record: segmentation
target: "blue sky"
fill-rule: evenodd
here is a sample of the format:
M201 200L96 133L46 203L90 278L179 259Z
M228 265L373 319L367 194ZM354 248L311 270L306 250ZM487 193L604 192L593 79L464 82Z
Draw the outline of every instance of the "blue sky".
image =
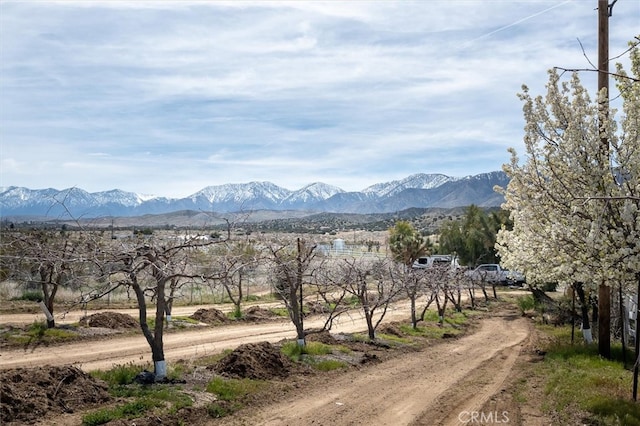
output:
M332 1L71 1L4 1L0 5L0 185L63 189L75 186L93 192L114 189L172 197L185 197L209 185L266 181L294 190L318 180L350 191L417 173L439 173L459 177L498 170L509 160L508 146L521 151L524 121L517 94L526 83L534 93L543 94L549 67L589 68L578 38L591 62L597 63L597 0L560 0ZM610 20L610 51L612 58L627 49L627 42L640 32L640 1L618 0ZM583 80L595 92L595 76L586 73Z

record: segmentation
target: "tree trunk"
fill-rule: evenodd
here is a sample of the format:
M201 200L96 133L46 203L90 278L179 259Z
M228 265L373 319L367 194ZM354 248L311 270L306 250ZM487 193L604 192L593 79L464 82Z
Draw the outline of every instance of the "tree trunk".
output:
M611 316L610 314L611 302L610 287L603 283L599 285L598 294L598 347L599 355L607 359L611 359L611 352L610 329Z
M469 287L471 288L468 288L469 296L471 304L471 308L474 309L475 309L475 292L473 287Z
M625 314L622 285L621 281L618 288L619 304L619 317L621 329L622 357L623 355L623 367L626 368L627 366L627 351L625 337L626 337L625 332Z
M165 288L166 280L162 278L157 280L157 293L156 306L155 323L152 350L152 358L154 362L154 372L157 380L163 380L166 376L166 364L164 354L163 344L164 318L166 308L165 303Z
M453 303L454 307L457 312L462 312L461 297L461 292L460 288L457 288L447 293L449 300Z
M296 326L298 343L301 347L306 345L303 318L303 290L302 286L303 282L303 273L304 271L302 259L302 242L300 238L297 238L297 254L296 285L292 287L291 299L299 306L295 310L297 313L297 321L294 322ZM299 303L295 300L298 297L295 290L299 290Z
M39 304L40 307L43 312L44 313L47 320L47 328L53 328L55 327L55 323L53 315L50 312L46 305L43 301L40 301Z
M411 316L412 328L415 329L417 328L417 324L416 305L416 297L415 295L411 295L410 299L411 307L410 306L411 312Z
M582 328L583 335L585 342L589 344L593 342L589 319L588 306L583 286L583 283L579 282L574 284L575 285L575 289L581 304Z
M438 314L438 322L441 326L444 322L444 316L446 311L447 299L446 294L444 297L441 305L440 297L437 293L435 298Z
M373 318L372 320L373 315L366 306L364 312L368 330L368 336L371 341L375 340L375 329L373 323Z
M571 318L571 344L573 345L574 341L575 331L575 301L576 297L575 286L574 288L575 284L574 282L571 286L571 297L572 301Z
M480 285L482 292L485 298L485 302L488 302L489 300L489 298L486 289L486 285L483 281Z
M156 314L155 335L151 331L147 323L146 304L144 293L137 281L137 277L132 279L132 286L136 295L139 312L139 321L142 332L150 347L152 354L152 359L154 363L154 371L157 380L166 377L166 365L164 357L162 338L162 333L164 310L165 309L164 302L160 303L162 311L159 311L157 306ZM160 333L158 336L158 327L160 327ZM160 320L158 320L158 311L160 315ZM163 298L164 301L164 293Z
M640 327L637 325L640 321L640 273L636 273L637 286L636 295L636 308L635 331L635 340L634 344L635 350L635 361L633 371L633 400L637 402L638 376L639 372L640 356Z
M53 316L54 312L54 304L55 296L57 292L57 287L54 283L50 281L51 277L46 270L41 269L40 272L41 282L41 286L44 300L43 301L46 308L49 314L45 313L47 320L47 328L50 329L55 328L55 320Z

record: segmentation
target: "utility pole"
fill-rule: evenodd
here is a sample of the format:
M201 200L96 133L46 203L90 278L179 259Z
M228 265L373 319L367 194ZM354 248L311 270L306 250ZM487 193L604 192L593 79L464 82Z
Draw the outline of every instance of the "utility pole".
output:
M599 100L600 120L600 135L603 166L609 167L609 143L607 135L606 123L609 113L609 18L611 10L616 0L609 6L609 0L598 0L598 95L604 89L606 92L606 99ZM610 320L611 302L610 287L604 282L600 282L598 292L598 349L600 356L610 360L611 357L610 332Z

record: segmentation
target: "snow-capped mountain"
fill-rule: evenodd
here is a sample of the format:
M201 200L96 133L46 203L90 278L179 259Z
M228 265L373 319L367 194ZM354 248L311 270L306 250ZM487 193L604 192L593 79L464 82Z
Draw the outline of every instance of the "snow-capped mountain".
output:
M445 183L457 180L458 178L451 177L441 174L427 174L422 173L418 174L415 174L401 180L395 180L390 182L374 184L360 191L368 194L372 193L380 197L391 196L399 193L406 189L414 188L415 189L430 189L435 188Z
M294 191L280 187L270 182L255 182L209 186L185 198L177 199L144 196L116 189L108 191L90 193L76 187L60 190L50 188L37 190L20 187L4 187L0 193L0 216L34 216L86 218L91 217L139 216L145 214L158 214L184 210L193 210L219 213L258 210L300 210L343 213L381 213L398 211L413 207L456 207L474 204L487 207L500 205L503 201L502 196L493 190L495 185L506 186L509 178L502 172L493 172L462 178L455 178L439 174L415 174L401 180L375 184L359 192L346 192L339 188L319 182L312 183Z
M337 194L346 192L345 191L337 187L320 182L316 182L311 184L307 185L300 189L292 192L282 200L282 205L287 205L291 208L302 207L305 205L309 205L328 199Z
M146 196L124 191L117 189L101 192L97 192L92 194L96 201L101 204L114 203L129 207L134 207L147 200L157 198L153 196Z
M291 191L276 185L270 182L252 182L244 184L227 184L215 186L209 186L186 198L193 203L193 208L197 210L199 206L210 205L208 210L219 211L223 211L277 209L277 207L282 200L291 194Z

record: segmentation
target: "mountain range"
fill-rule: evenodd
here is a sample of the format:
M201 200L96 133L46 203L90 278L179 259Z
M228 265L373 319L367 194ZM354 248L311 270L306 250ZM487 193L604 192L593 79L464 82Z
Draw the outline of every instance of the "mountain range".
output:
M497 185L505 188L509 179L503 171L492 172L459 178L438 174L414 174L404 179L375 184L357 192L347 192L337 187L319 182L313 183L293 191L268 182L255 182L209 186L185 198L173 198L145 196L117 189L91 193L75 187L62 190L52 189L31 189L13 186L0 188L0 216L4 218L20 216L67 218L128 217L188 210L220 213L263 210L285 211L298 210L337 213L388 213L413 208L449 208L467 206L473 204L483 207L497 207L503 202L503 197L493 189Z

